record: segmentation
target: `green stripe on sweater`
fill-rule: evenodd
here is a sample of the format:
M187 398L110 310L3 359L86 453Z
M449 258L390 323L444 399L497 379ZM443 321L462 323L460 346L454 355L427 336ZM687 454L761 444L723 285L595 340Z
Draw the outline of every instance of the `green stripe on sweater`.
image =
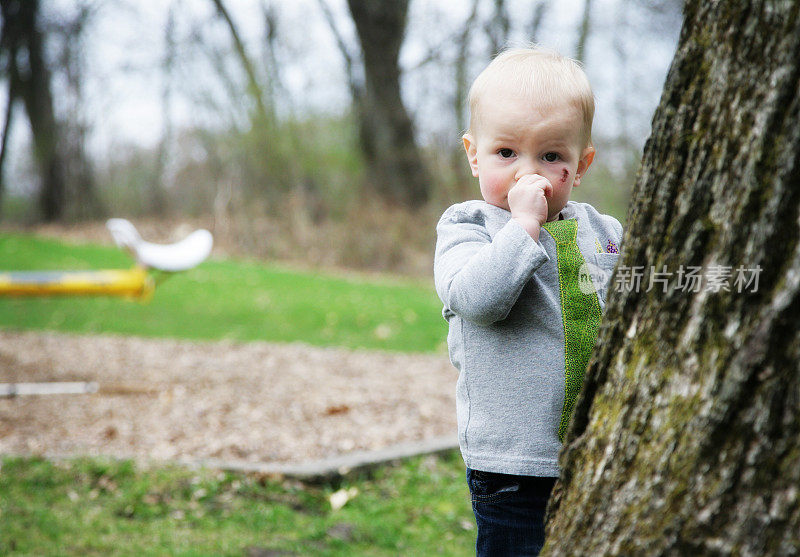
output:
M544 223L543 227L555 240L565 344L565 398L558 432L559 440L563 441L575 402L582 385L586 368L597 336L601 314L599 302L596 292L586 293L579 288L580 270L585 261L577 244L577 219L568 219Z

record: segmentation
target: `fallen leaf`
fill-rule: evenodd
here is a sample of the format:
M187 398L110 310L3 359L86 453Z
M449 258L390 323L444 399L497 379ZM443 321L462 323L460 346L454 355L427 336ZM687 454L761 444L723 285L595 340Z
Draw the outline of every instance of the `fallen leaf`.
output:
M350 408L347 404L340 404L342 405L329 406L325 411L325 415L332 415L341 414L349 412Z
M341 509L349 501L356 497L359 492L357 488L353 487L348 489L341 489L333 493L329 498L331 506L334 511Z

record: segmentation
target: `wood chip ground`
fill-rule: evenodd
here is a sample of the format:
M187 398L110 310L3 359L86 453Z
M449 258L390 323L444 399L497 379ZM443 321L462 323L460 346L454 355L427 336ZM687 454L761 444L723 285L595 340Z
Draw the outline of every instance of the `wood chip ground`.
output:
M398 444L456 434L454 387L458 375L444 355L412 355L313 347L300 344L197 342L110 336L82 336L53 333L0 331L0 382L91 381L99 383L99 393L82 395L24 396L0 399L0 454L107 455L145 460L192 460L215 459L259 463L297 463L333 457L353 451L376 450Z

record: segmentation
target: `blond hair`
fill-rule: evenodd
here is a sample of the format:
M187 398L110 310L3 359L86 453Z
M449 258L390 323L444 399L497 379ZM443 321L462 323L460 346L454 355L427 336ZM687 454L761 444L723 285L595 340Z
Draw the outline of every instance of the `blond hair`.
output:
M480 121L480 103L487 93L500 87L514 92L525 98L534 99L538 107L545 109L566 104L571 105L578 109L582 115L584 136L588 146L591 142L591 131L594 112L594 97L587 77L578 61L565 57L554 51L535 46L524 48L513 48L502 51L477 77L470 88L468 99L470 111L470 130L472 134Z

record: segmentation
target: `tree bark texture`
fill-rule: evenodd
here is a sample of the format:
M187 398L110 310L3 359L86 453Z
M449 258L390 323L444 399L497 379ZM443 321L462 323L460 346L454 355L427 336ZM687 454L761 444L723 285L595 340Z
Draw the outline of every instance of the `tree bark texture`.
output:
M359 110L361 144L370 173L370 187L388 201L414 207L424 204L428 199L430 191L430 178L426 171L414 137L413 125L402 101L400 83L399 53L405 30L408 7L408 0L347 0L361 45L365 75L365 92Z
M562 476L551 501L544 555L800 555L800 205L800 3L796 0L726 1L687 2L683 29L637 177L621 255L610 290L606 313L561 457ZM703 266L704 286L694 291L680 287L680 267ZM733 280L738 268L761 268L758 286L738 291ZM622 273L642 265L641 288L620 288ZM731 270L729 288L710 288L713 269ZM649 292L650 279L672 271L665 293L657 281Z

